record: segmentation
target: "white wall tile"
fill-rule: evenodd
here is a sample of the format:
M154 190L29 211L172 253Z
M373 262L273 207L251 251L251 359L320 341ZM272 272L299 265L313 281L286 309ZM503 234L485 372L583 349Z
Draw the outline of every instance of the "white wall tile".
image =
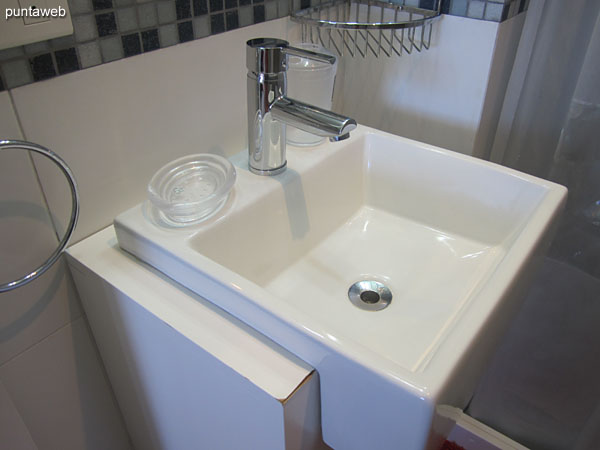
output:
M109 388L86 324L82 317L56 332L40 343L0 367L0 380L5 387L36 445L41 449L80 450L130 449L129 440L116 409L114 398Z
M0 256L0 282L4 283L18 278L29 273L45 261L57 246L58 242L30 159L27 151L19 149L3 149L0 153Z
M8 393L0 381L0 443L3 448L14 450L37 450L38 448L33 441L19 413L13 403Z
M4 363L39 342L58 329L81 315L81 309L74 285L62 257L55 265L38 279L11 292L0 294L0 364Z
M8 92L0 92L0 133L1 139L21 139L23 138L16 119Z
M420 53L416 52L398 57L341 58L334 96L334 110L354 117L358 122L396 134L471 155L480 119L498 27L497 23L473 20L444 14L434 25L431 48Z
M261 35L285 37L288 24L288 19L281 19L106 64L13 90L16 107L27 138L49 147L62 156L74 171L80 187L82 204L80 221L75 237L76 241L109 224L116 215L145 198L145 187L152 174L169 160L191 153L208 152L231 155L246 147L246 89L245 40ZM68 194L58 176L50 176L45 165L39 169L52 212L65 224L69 216Z
M0 283L6 283L30 273L53 252L58 243L28 153L23 150L3 150L0 154ZM0 365L82 314L72 282L62 262L38 279L23 287L13 291L0 294ZM8 93L2 92L0 96L0 138L22 139Z
M62 258L41 277L18 289L0 294L0 380L5 373L7 382L0 387L0 447L14 449L35 449L102 448L84 441L83 437L112 445L123 441L123 424L104 379L99 359L87 335L79 327L74 335L77 341L55 338L63 336L71 321L79 318L78 323L83 323L82 314L75 288L65 264ZM28 273L46 259L58 243L29 155L23 150L3 150L0 154L0 282L4 283ZM23 139L7 92L1 92L0 97L0 138ZM83 405L76 409L73 403L78 397Z
M511 74L526 15L520 14L499 24L497 38L487 87L485 100L482 111L481 122L477 132L473 147L473 155L485 159L489 159L508 84Z

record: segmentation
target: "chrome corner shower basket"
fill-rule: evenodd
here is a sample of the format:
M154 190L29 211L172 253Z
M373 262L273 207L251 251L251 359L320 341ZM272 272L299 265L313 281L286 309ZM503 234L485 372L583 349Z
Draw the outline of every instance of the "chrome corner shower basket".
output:
M441 13L441 0L434 0L434 9L424 9L400 4L381 1L357 0L333 0L295 11L291 15L292 20L302 24L302 41L322 45L342 56L346 54L353 56L359 55L363 57L370 53L376 57L409 54L415 51L419 52L430 48L433 22Z

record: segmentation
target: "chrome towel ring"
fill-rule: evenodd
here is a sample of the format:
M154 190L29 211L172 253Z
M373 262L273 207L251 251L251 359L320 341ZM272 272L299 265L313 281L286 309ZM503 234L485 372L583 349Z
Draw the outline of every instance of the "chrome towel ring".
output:
M0 140L0 151L10 149L21 149L35 152L44 155L55 163L61 170L67 179L71 192L72 200L71 215L67 230L56 249L44 263L28 274L16 280L6 283L0 285L0 293L7 292L22 286L36 279L44 273L56 262L67 245L75 228L78 219L79 211L79 197L76 182L70 169L64 161L54 152L40 145L26 141L14 140Z

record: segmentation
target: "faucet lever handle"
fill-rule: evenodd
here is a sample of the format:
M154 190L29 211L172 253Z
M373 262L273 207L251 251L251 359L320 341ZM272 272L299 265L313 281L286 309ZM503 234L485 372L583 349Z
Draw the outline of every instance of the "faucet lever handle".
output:
M336 56L332 55L325 54L303 49L301 49L294 47L288 46L281 49L287 55L293 56L297 56L302 58L306 58L326 63L333 65L336 61Z
M247 41L246 52L246 61L247 69L255 73L274 73L285 72L286 68L286 60L288 55L297 56L303 58L307 58L334 65L336 61L335 56L297 48L289 46L289 43L285 40L273 38L255 38Z

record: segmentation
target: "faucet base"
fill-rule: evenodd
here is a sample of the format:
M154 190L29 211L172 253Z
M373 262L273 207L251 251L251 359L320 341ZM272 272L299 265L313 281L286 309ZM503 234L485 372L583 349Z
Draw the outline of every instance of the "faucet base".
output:
M249 165L248 167L250 171L251 172L258 175L262 175L271 176L276 175L281 173L286 170L287 165L287 161L285 161L283 165L277 168L268 170L264 170L253 168L253 167Z
M336 142L345 140L349 138L350 137L350 133L348 131L347 133L337 136L333 136L329 138L330 142Z

